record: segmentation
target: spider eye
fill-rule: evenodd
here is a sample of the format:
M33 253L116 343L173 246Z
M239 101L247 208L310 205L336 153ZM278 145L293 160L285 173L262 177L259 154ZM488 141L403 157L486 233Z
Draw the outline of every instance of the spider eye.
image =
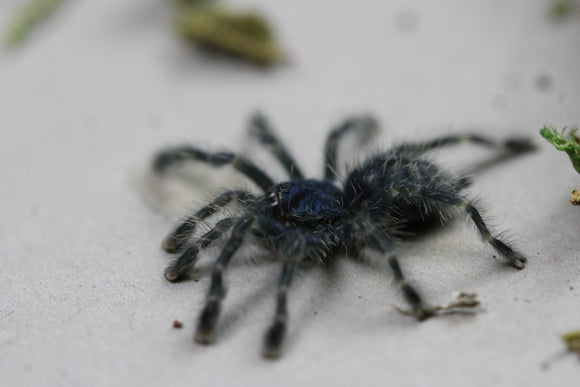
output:
M271 207L275 207L279 205L279 200L277 196L274 192L272 192L266 197Z

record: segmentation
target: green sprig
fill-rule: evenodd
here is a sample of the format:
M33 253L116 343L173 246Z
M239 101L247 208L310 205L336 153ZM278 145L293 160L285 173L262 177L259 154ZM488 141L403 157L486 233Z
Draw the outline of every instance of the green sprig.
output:
M6 43L11 46L16 46L22 42L30 32L34 28L52 14L56 9L65 0L32 0L25 5L17 13L9 26L6 37Z
M567 153L576 171L580 174L580 145L579 140L576 136L577 129L563 128L561 134L559 134L556 128L545 127L540 130L540 134L558 150L563 151Z

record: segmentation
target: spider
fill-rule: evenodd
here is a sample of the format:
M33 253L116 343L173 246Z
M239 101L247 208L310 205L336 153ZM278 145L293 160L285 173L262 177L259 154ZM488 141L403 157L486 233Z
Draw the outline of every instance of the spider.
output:
M501 142L476 134L450 135L424 142L403 144L370 157L348 172L341 183L336 175L339 142L348 134L369 135L377 129L377 123L372 117L364 115L346 119L332 130L325 141L324 179L307 179L273 131L263 115L255 113L250 122L250 133L275 157L289 175L289 181L277 183L262 170L242 155L226 152L213 153L188 145L163 150L156 156L153 166L155 172L162 173L176 164L187 161L203 162L215 167L229 165L260 187L264 194L256 195L244 190L227 191L189 217L163 240L163 249L177 255L164 272L167 281L176 282L187 278L198 259L200 251L214 243L228 231L230 235L214 265L207 300L198 320L195 341L204 344L212 343L225 292L223 273L248 234L253 235L273 251L282 266L277 286L277 303L273 321L265 335L262 352L265 357L274 358L280 355L288 323L287 295L295 273L302 261L328 262L344 255L358 256L364 248L373 250L385 258L413 315L421 321L436 315L437 308L430 306L405 278L394 247L397 241L410 232L420 232L427 223L443 221L458 211L465 213L475 225L481 237L513 266L522 270L527 260L523 255L491 232L473 202L461 193L472 181L466 176L454 176L427 159L426 154L431 150L462 142L469 142L513 154L523 153L534 147L526 138L510 138ZM212 228L197 239L193 238L197 225L235 202L242 208L238 215L221 218Z

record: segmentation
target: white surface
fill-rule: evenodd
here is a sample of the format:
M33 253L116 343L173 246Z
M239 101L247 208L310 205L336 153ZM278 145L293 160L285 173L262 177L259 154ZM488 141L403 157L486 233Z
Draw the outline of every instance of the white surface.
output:
M169 32L170 9L163 0L91 1L70 3L18 52L0 54L0 260L0 385L200 385L315 385L576 386L580 376L580 358L566 352L557 335L580 326L580 210L566 202L570 191L580 181L564 154L555 151L536 134L543 124L578 125L580 100L580 18L556 25L546 18L547 1L265 1L228 1L236 5L260 7L276 23L281 43L289 50L293 64L268 71L192 52ZM362 111L375 113L383 123L381 142L386 148L394 140L425 138L474 126L497 138L514 132L536 137L540 151L480 172L471 191L479 195L500 230L508 229L531 262L523 272L505 266L460 219L401 251L404 269L432 303L446 302L454 290L476 291L485 303L484 311L474 316L447 316L420 323L395 311L392 305L405 305L383 264L367 265L342 259L333 271L315 268L301 272L290 295L291 323L283 358L273 363L259 357L262 336L272 317L276 265L233 262L227 276L229 293L215 346L196 346L191 339L208 284L207 273L213 251L203 257L200 282L167 283L161 276L168 258L160 249L160 240L175 222L149 210L129 180L161 146L187 141L215 148L243 149L246 119L255 108L265 111L309 175L320 176L321 151L327 130L344 116ZM440 154L447 164L463 169L494 155L469 146ZM3 27L19 1L0 3L0 22ZM552 81L545 91L535 81L545 73ZM173 319L185 322L182 330L172 329ZM207 199L208 193L196 199L195 206Z

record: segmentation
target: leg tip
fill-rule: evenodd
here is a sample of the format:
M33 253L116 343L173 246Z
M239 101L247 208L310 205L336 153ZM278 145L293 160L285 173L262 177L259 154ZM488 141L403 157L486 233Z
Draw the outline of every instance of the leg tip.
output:
M209 344L213 342L214 338L214 328L216 324L220 309L219 302L214 300L210 300L206 305L200 317L196 332L194 337L194 341L200 344Z
M533 141L529 138L513 138L505 141L505 147L510 151L514 153L520 153L532 151L536 149L536 146Z
M174 237L172 236L168 236L170 237L165 238L162 243L162 248L167 252L171 253L175 253L182 247L183 243Z
M172 267L167 267L169 268L165 269L164 274L165 279L170 282L177 282L180 280L180 276L179 275Z
M527 262L527 258L520 254L517 255L517 256L512 259L512 263L517 269L521 269L520 270L525 268Z
M427 311L422 310L417 312L416 317L419 322L422 322L427 320L430 318L435 316L435 314L428 311Z
M527 261L527 258L517 251L513 249L508 245L497 238L491 238L489 241L491 245L515 267L522 270L525 266Z
M159 153L158 153L153 161L152 166L153 171L156 173L160 174L164 172L167 168L174 160L170 151L163 151Z
M194 341L199 344L206 345L213 343L214 339L214 337L213 330L208 330L198 327L198 328L194 336Z
M406 309L395 307L397 311L402 314L414 317L421 322L426 320L436 315L436 308L428 306L423 306L421 307L417 307L410 309Z
M281 354L280 348L272 348L263 346L265 347L262 350L262 356L267 359L274 360L280 358Z
M278 358L281 354L281 349L286 330L285 322L281 321L276 321L269 329L264 339L264 343L263 347L262 354L265 358L274 359Z
M507 256L509 259L512 265L518 269L524 269L528 260L527 259L524 255L517 251L512 251L512 254L511 254Z

